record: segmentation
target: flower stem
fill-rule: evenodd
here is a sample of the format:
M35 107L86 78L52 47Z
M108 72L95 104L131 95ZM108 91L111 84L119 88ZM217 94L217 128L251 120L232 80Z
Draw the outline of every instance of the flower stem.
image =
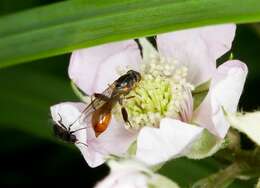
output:
M242 170L240 165L237 161L226 168L218 172L207 177L196 182L192 187L193 188L222 188L226 187L231 184L236 177L240 174Z
M245 150L241 149L240 144L240 138L239 134L237 134L235 130L231 130L228 135L229 141L229 145L227 148L220 151L215 155L215 158L224 164L230 164L226 168L196 182L191 188L224 188L231 184L237 177L244 177L249 178L256 177L260 176L260 147L257 147L253 150Z

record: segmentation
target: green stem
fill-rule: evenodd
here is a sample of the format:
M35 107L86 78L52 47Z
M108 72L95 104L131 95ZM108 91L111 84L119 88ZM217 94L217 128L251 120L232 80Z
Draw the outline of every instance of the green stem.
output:
M192 187L193 188L222 188L226 187L231 184L236 177L242 172L242 169L240 163L236 162L226 168L218 172L196 182Z
M220 151L215 155L215 158L224 164L231 164L222 170L198 181L191 188L224 188L231 184L234 180L236 178L240 176L244 176L248 178L256 177L260 176L260 147L257 147L253 150L242 150L240 147L240 138L239 134L237 134L235 130L231 130L228 135L229 144L227 148Z

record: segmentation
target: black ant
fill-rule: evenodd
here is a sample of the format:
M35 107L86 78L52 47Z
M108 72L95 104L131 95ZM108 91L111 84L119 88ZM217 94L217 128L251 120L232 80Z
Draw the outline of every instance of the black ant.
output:
M74 133L80 130L86 129L88 127L78 129L78 130L71 131L70 129L71 127L75 122L69 125L68 128L62 123L62 118L58 112L58 114L60 118L60 121L59 119L57 124L56 122L53 126L53 129L55 136L62 140L67 142L70 143L77 144L81 144L87 147L88 147L87 144L80 142L73 133Z

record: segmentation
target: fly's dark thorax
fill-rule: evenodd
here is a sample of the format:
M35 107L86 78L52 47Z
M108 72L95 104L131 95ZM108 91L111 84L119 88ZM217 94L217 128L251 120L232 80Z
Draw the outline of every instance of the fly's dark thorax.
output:
M135 74L131 74L129 73L127 74L126 74L122 76L117 80L116 79L116 84L114 93L116 93L126 95L131 91L139 80L137 80L137 78Z

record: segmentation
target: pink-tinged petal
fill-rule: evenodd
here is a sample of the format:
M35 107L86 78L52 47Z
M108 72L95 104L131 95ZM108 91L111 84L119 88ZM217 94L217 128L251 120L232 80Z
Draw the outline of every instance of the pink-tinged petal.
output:
M194 115L194 122L195 122L208 129L212 133L222 138L225 136L229 128L229 124L226 119L224 114L223 109L228 112L232 113L236 112L240 96L241 96L243 89L248 70L247 71L247 66L243 63L237 60L233 60L225 63L219 66L211 82L210 89L208 94L200 106L199 106Z
M191 91L189 89L185 89L185 94L187 95L184 95L184 99L180 106L179 117L180 115L180 120L187 123L190 122L191 122L193 113L193 99Z
M120 171L122 172L117 171L119 172L114 172L112 173L101 182L98 183L95 188L148 188L147 183L147 177L143 174L140 171L139 173L134 171Z
M71 131L77 131L73 133L76 137L78 142L74 144L79 148L86 161L90 167L96 167L104 163L107 156L111 154L116 155L121 155L125 154L129 147L136 137L136 133L132 133L125 129L123 125L117 122L113 116L107 130L97 137L95 135L90 119L85 120L83 116L79 120L81 113L86 106L84 103L78 103L66 102L55 105L51 107L51 113L54 121L58 124L61 119L63 125L68 128L72 123Z
M92 133L88 137L87 144L88 142L88 148L81 146L83 145L78 145L79 148L90 167L95 167L100 165L105 162L107 156L112 154L117 156L124 155L127 151L132 142L136 139L136 133L132 133L124 128L123 124L117 122L115 118L113 116L110 123L106 131L101 134L96 138Z
M212 81L212 87L214 87L214 94L215 96L224 108L227 111L233 113L237 111L237 108L239 100L243 90L248 71L246 64L245 64L238 60L233 60L225 63L219 66L217 70L217 74L214 77Z
M81 151L89 166L94 167L99 165L103 163L104 161L100 155L101 154L92 153L90 152L93 147L88 141L89 139L93 139L94 132L92 126L88 127L87 123L80 120L78 121L74 121L80 118L81 113L85 107L85 103L80 103L64 102L66 103L62 103L52 106L51 108L51 112L53 120L57 123L61 120L63 125L68 128L71 124L73 124L71 127L71 131L76 131L74 134L80 143L75 143L75 144ZM87 129L82 129L82 128L86 128Z
M161 119L160 128L156 128L146 127L141 130L138 136L137 141L137 147L136 158L144 162L149 165L155 165L180 156L184 155L188 150L190 146L195 140L199 138L204 128L202 128L176 120L168 118Z
M138 132L127 130L122 122L118 122L114 116L112 116L111 122L107 130L102 134L98 137L97 142L101 145L99 146L105 150L106 150L115 155L120 155L125 154L129 147L133 142L136 138Z
M161 175L155 173L150 169L142 163L139 162L132 159L130 160L123 159L121 160L113 160L108 161L108 164L110 168L110 174L95 186L95 188L149 188L153 187L172 188L179 188L179 187L176 183L165 177Z
M222 55L230 49L235 33L235 25L233 24L210 26L192 29L185 30L163 34L157 36L157 42L158 48L160 53L164 56L170 61L176 60L180 65L186 65L188 69L188 81L195 85L198 85L210 79L216 68L216 59Z
M95 186L95 188L148 188L149 180L154 176L153 172L140 162L132 160L109 160L108 164L110 168L110 174Z
M231 49L233 40L234 40L236 28L236 25L234 24L224 24L226 25L209 26L204 28L204 29L201 33L202 37L205 41L209 49L211 54L213 55L215 59L217 59L223 55Z
M98 46L74 51L72 54L69 67L69 76L77 86L87 94L91 95L96 92L100 93L105 90L105 88L119 77L118 70L121 69L125 70L132 69L138 71L139 69L139 65L141 61L141 57L140 52L136 43L134 40L127 40L129 41L124 41L106 44Z
M69 125L73 124L73 126L71 126L71 130L73 131L79 129L83 127L85 127L85 125L81 124L80 121L76 121L75 123L75 120L79 118L80 115L82 110L85 108L85 104L83 103L67 102L63 102L65 103L60 103L55 105L50 108L53 121L54 121L58 124L60 123L57 121L61 121L65 127L69 128Z
M140 172L134 169L127 170L129 169L120 169L122 170L113 171L103 180L96 185L95 188L148 188L147 182L148 177L141 171Z

